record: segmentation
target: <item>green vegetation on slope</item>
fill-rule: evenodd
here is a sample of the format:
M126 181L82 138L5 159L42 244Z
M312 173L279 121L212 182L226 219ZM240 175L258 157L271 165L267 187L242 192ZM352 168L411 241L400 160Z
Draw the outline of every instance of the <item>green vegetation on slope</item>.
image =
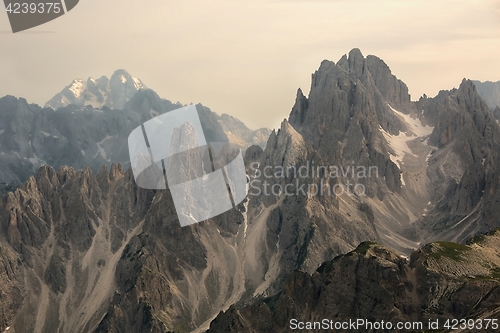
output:
M438 251L430 253L429 256L436 259L439 259L444 256L453 260L457 261L461 261L461 254L466 251L470 250L469 246L462 244L450 242L436 242L440 247Z

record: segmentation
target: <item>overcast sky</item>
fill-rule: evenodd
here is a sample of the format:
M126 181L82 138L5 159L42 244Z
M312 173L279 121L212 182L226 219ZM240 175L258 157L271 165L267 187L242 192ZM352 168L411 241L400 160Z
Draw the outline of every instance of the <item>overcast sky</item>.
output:
M329 0L212 0L208 1L132 0L82 0L75 9L58 19L22 33L11 34L6 12L0 13L0 96L14 95L42 105L76 78L111 76L114 70L122 68L139 78L162 97L187 104L200 102L219 114L228 113L242 120L250 127L276 127L289 113L294 102L297 88L309 93L311 75L323 59L335 61L355 47L360 48L364 55L377 55L389 65L393 73L408 85L413 101L424 93L433 97L439 90L457 87L463 78L500 81L500 1L485 0L481 1Z

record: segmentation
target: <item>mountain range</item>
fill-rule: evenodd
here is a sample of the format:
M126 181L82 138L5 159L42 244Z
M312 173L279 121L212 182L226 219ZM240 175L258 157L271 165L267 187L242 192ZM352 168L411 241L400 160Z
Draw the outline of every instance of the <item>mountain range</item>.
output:
M82 79L76 79L59 93L54 96L45 106L56 110L71 104L82 107L90 106L96 109L100 109L104 107L112 109L124 109L129 101L139 90L149 90L141 80L132 76L126 70L120 69L114 72L110 79L104 76L96 80L90 77L86 80ZM215 113L211 113L212 117L219 122L230 142L239 147L245 149L254 144L259 145L264 148L270 133L270 129L264 128L256 130L250 130L244 123L230 115L224 113L220 116ZM150 102L153 106L161 103L155 100ZM153 113L161 111L152 108ZM180 102L175 104L180 107ZM118 163L123 161L113 161ZM152 99L157 99L156 96Z
M124 70L117 70L109 80L105 77L95 80L91 78L87 80L75 79L73 83L54 96L43 108L35 104L28 103L25 99L8 96L0 97L0 182L12 186L24 182L43 165L50 165L57 168L67 165L77 169L82 169L88 165L96 174L102 165L109 166L113 163L120 163L125 166L129 165L127 138L131 131L145 121L164 113L183 106L161 98L153 91L147 88L140 80L133 77ZM199 111L204 122L212 129L211 138L221 141L229 141L243 150L254 144L264 147L270 130L263 128L255 131L248 129L240 120L225 114L221 116L200 104Z
M278 129L271 132L265 144L249 146L244 153L250 191L246 200L236 208L204 222L180 228L170 191L138 189L128 165L112 163L126 161L126 135L143 121L181 106L159 98L153 91L140 89L119 109L70 104L56 110L30 105L24 100L11 97L0 98L0 116L5 119L0 137L2 161L16 161L22 168L3 162L2 177L20 177L15 173L23 169L24 185L0 198L0 306L0 331L27 332L205 332L287 332L290 319L313 321L322 317L344 320L363 317L372 320L444 320L448 318L499 318L500 305L498 300L500 261L497 183L500 163L500 127L474 82L464 79L457 89L443 90L436 97L411 101L406 84L396 77L382 59L354 49L335 62L324 60L313 74L307 97L299 88L289 116ZM231 116L218 116L202 105L196 105L213 137L246 146L257 135ZM25 157L43 159L35 176ZM96 99L85 93L85 101Z

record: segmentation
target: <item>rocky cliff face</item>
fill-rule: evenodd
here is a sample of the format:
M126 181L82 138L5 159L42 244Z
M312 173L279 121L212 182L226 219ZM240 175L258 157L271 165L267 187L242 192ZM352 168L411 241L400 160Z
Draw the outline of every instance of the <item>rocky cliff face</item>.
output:
M241 308L233 308L217 317L211 324L209 332L290 332L290 319L302 322L320 321L324 318L339 322L360 319L376 322L422 322L425 326L430 321L439 320L441 330L447 319L462 318L472 319L483 318L497 318L500 313L500 256L500 229L487 235L477 238L466 245L443 242L429 244L412 254L409 260L390 249L379 244L367 242L361 244L353 251L323 264L312 275L298 271L291 274L282 290L274 296ZM348 331L357 332L367 332L366 327ZM497 330L482 328L483 332L494 332ZM318 332L314 329L305 329L304 332ZM424 326L423 331L429 328Z
M450 240L462 242L472 235L485 232L498 226L496 221L498 194L494 189L498 181L497 169L500 162L500 130L491 111L483 100L478 94L472 81L464 80L458 89L447 92L442 92L435 98L417 104L435 120L435 127L429 139L429 145L435 147L428 157L427 176L440 181L432 182L431 191L432 195L426 213L417 222L419 233L427 240Z
M57 173L50 167L42 168L36 178L32 177L19 189L3 197L0 205L1 229L4 236L0 242L16 260L15 271L7 277L10 284L17 286L19 292L14 294L15 306L2 329L9 325L13 332L80 331L99 320L107 299L113 295L115 268L125 245L141 228L141 222L150 204L151 195L124 181L126 177L124 171L114 165L109 173L104 167L98 176L94 177L89 168L77 172L67 167L61 168Z
M0 203L0 228L2 232L0 260L3 268L0 275L2 317L0 318L1 332L8 327L14 332L158 332L189 332L209 320L221 309L227 308L238 300L244 291L242 233L243 214L235 209L202 224L181 228L169 192L145 190L136 187L130 169L126 171L113 164L109 172L104 166L95 177L89 168L79 172L65 166L57 172L49 167L42 168L36 177L32 177L21 188L3 197Z

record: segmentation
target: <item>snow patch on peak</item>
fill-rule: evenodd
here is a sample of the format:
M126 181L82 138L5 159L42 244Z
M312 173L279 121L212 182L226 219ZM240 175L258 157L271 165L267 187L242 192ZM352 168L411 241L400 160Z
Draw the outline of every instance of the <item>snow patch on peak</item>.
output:
M73 104L78 106L82 106L90 105L95 108L100 108L104 106L117 109L121 109L128 100L134 95L136 91L147 88L139 79L132 77L129 73L124 70L116 70L110 80L105 76L103 76L97 80L91 77L85 80L80 78L73 80L70 85L66 87L45 104L45 107L52 107L55 111L59 108Z
M132 77L133 81L134 81L134 85L137 90L143 89L144 87L144 86L140 80L134 77Z
M421 121L417 118L413 118L409 115L396 110L387 103L387 104L397 117L405 123L407 130L406 132L401 132L397 135L392 135L387 132L379 125L379 129L389 145L392 151L389 152L391 161L397 165L400 170L403 170L403 160L406 154L417 157L408 146L408 142L422 137L422 144L431 147L428 143L428 139L434 128L435 127L422 125ZM400 177L402 185L406 185L402 173ZM426 157L426 163L429 158L430 153Z
M77 99L78 98L82 95L83 92L86 88L86 84L84 80L82 79L75 79L70 86L69 89L74 95Z
M414 137L405 135L406 133L401 132L397 135L392 135L387 132L379 125L379 129L383 135L393 152L389 152L391 161L397 165L401 170L404 156L406 153L414 155L413 154L407 144L407 142L414 139Z
M417 118L412 118L409 114L405 114L399 111L394 109L388 102L387 104L393 112L405 122L407 127L412 133L414 137L421 137L426 136L431 134L434 128L435 127L424 125L422 125L421 121Z
M411 151L407 144L407 142L419 137L429 136L435 127L422 125L419 119L415 119L408 115L394 109L387 102L387 104L398 117L404 121L408 130L407 133L401 132L397 135L392 135L386 132L380 125L379 128L395 155L390 153L391 160L401 169L401 165L405 154L407 153L416 156ZM426 144L429 141L425 141Z

